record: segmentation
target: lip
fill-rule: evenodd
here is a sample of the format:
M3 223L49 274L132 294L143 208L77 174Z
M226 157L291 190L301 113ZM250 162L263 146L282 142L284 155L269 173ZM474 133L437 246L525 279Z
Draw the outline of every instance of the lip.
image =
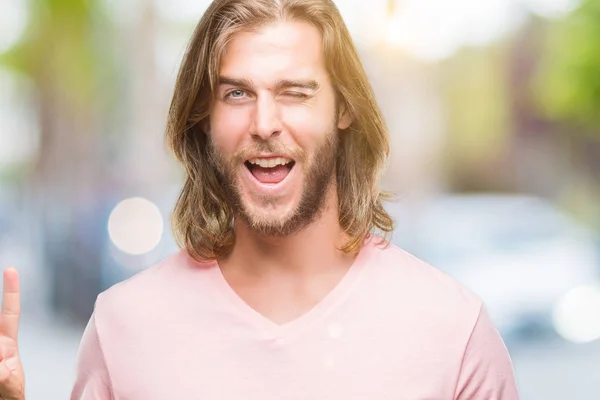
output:
M273 183L267 184L260 182L251 172L244 164L243 168L248 179L247 180L250 184L250 189L254 192L259 192L260 194L271 195L282 194L282 192L286 190L289 182L293 179L296 174L297 166L296 162L285 178L281 181L277 183ZM268 158L282 157L286 157L284 156L272 156ZM259 156L258 156L253 158L264 158Z
M249 161L249 160L257 158L269 160L268 159L280 158L284 158L288 159L292 161L296 161L294 158L289 155L283 154L275 154L271 153L269 154L254 154L249 156L245 161Z

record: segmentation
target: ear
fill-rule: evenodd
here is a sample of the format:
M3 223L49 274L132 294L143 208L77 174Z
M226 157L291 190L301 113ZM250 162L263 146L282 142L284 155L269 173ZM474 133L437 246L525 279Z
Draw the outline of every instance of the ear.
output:
M353 120L352 116L344 103L342 103L339 108L338 113L338 126L337 124L338 129L343 130L347 129L351 124L352 124Z

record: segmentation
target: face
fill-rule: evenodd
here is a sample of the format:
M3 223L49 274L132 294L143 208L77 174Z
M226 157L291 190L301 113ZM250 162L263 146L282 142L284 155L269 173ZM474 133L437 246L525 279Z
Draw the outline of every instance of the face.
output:
M335 163L338 144L337 131L348 127L350 122L346 116L338 113L334 91L325 66L321 36L318 30L310 24L299 22L282 22L256 31L236 33L228 44L221 61L220 82L210 113L210 127L211 159L222 180L230 204L239 218L260 233L272 236L287 236L311 223L323 209L326 196L335 176Z

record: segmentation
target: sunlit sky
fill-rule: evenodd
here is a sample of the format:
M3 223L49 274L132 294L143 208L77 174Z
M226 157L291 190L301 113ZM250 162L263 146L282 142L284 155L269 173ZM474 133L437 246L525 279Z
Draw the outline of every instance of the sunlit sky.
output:
M405 50L418 58L435 60L449 56L462 46L473 44L486 44L509 32L520 24L528 11L550 18L560 17L576 7L580 0L399 0L395 1L396 15L387 15L388 0L338 0L336 3L355 39L360 46L368 46L377 42L387 42ZM155 0L159 10L165 17L175 21L187 22L197 20L209 4L209 0Z
M337 0L336 2L359 46L368 46L376 42L386 41L422 59L439 59L450 55L462 46L472 44L485 44L500 37L519 24L527 11L533 12L547 17L558 17L574 8L581 0L396 0L396 15L387 15L387 0ZM0 53L11 47L20 38L27 20L27 0L1 0L0 5ZM154 0L159 11L164 18L173 22L195 24L210 2L209 0ZM143 0L103 0L119 19L135 18Z
M27 15L26 0L2 0L0 3L0 53L1 53L9 49L21 36L25 28L27 21Z

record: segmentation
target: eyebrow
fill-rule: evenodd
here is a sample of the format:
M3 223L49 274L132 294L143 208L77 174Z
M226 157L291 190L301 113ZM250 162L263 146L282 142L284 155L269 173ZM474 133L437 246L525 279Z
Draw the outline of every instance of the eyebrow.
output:
M309 89L315 91L319 89L319 83L315 80L289 80L279 80L276 82L276 86L278 89L289 88L298 88Z
M277 90L288 88L299 88L308 89L314 91L318 90L320 87L319 83L315 80L307 79L309 80L299 80L281 79L276 81L275 86ZM250 88L254 87L253 82L247 79L230 78L232 77L220 76L219 79L219 85L226 85L237 86L246 88Z

